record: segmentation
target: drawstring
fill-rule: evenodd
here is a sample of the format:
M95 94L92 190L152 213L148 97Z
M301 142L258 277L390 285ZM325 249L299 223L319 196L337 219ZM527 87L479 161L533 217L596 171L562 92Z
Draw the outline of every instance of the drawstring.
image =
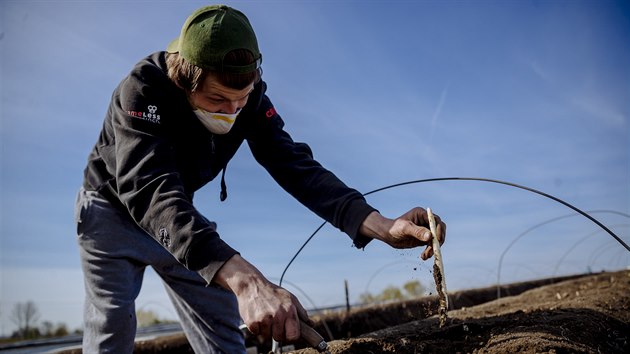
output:
M225 181L225 176L227 165L223 168L222 173L221 182L220 201L222 202L226 200L227 198L227 189ZM211 153L213 154L215 153L215 149L214 134L211 134Z
M225 174L227 166L226 165L222 171L221 184L220 200L223 202L227 199L227 189L225 181Z

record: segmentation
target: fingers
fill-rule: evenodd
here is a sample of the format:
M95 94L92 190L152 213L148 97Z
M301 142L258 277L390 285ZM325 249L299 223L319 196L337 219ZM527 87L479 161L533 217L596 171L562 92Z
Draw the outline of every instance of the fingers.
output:
M308 316L306 311L294 295L282 288L276 288L276 292L274 297L267 305L267 309L263 313L254 316L260 318L247 324L249 331L256 335L260 335L266 338L272 338L277 341L282 342L296 342L300 337L300 320L308 323L312 323ZM262 303L257 302L258 306Z
M271 337L275 340L281 342L292 342L298 340L300 337L300 323L296 309L292 306L289 311L284 313L279 313L270 320L270 326L261 326L268 328L268 331L263 330L260 334L267 338Z
M446 224L440 221L438 222L437 229L438 239L441 245L445 242L446 234Z
M428 259L433 256L433 250L432 246L428 245L422 253L421 255L421 259L426 261Z
M276 336L274 331L274 338L278 341L283 341L285 340L290 342L298 340L300 337L300 324L297 318L297 314L294 314L294 316L288 316L284 324L284 331L283 335Z
M436 235L438 239L440 246L445 242L446 232L446 223L442 222L438 215L433 214L436 224ZM421 257L424 261L430 258L434 255L434 250L430 241L427 246L421 255ZM428 220L428 214L426 214L427 218ZM431 239L433 236L431 234Z
M271 337L271 324L273 319L270 315L258 321L246 324L248 329L251 333L255 335L259 335L267 338Z
M435 220L436 226L436 235L441 246L444 243L446 235L446 225L437 214L433 214ZM426 225L429 225L428 214L423 208L424 213L423 217L426 221ZM432 239L432 234L431 237Z
M284 317L277 316L273 318L273 325L271 331L272 336L274 340L279 341L283 341L285 336L286 331L285 327L289 321L290 316Z
M285 322L285 336L287 341L292 342L298 340L301 336L301 321L309 325L313 325L313 321L308 317L308 313L295 296L291 293L291 300L293 304L294 311L293 316L289 316Z
M292 296L293 302L296 308L297 313L298 317L299 320L304 322L311 326L315 323L310 319L306 310L297 299L295 296Z
M249 331L253 334L262 336L266 338L272 338L277 341L282 342L286 341L290 342L298 340L300 337L300 324L296 311L292 314L278 315L274 317L268 316L261 320L253 323L247 326Z

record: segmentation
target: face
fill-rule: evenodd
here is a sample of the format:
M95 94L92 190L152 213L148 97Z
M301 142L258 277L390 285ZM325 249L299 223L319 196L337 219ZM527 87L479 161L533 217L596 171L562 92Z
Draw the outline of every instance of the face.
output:
M189 97L191 104L196 108L200 108L209 112L231 114L235 113L246 105L249 95L253 90L254 84L252 83L242 90L234 89L222 85L211 75L207 75L200 88L190 94Z

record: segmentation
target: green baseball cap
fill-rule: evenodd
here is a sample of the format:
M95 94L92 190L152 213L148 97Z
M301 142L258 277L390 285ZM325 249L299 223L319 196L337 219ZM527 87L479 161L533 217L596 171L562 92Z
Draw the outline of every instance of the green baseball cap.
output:
M262 60L262 56L259 50L255 34L248 19L242 12L225 5L213 5L200 8L191 14L184 23L179 37L170 43L167 48L168 53L178 53L186 60L196 66L213 71L237 73L249 73L259 68ZM251 52L255 59L252 63L243 66L227 65L223 63L225 55L229 52L237 49L245 49Z

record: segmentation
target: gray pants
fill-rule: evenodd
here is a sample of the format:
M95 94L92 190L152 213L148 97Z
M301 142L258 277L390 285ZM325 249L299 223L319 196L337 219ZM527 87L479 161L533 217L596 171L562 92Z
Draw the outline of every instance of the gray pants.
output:
M187 338L196 353L245 353L244 336L239 329L240 320L236 298L231 292L214 285L206 286L206 281L200 276L184 267L165 249L141 228L126 214L116 209L98 193L81 189L77 199L75 214L86 293L84 315L83 353L132 353L136 331L135 300L140 291L145 267L150 265L162 279L168 294L178 313Z

